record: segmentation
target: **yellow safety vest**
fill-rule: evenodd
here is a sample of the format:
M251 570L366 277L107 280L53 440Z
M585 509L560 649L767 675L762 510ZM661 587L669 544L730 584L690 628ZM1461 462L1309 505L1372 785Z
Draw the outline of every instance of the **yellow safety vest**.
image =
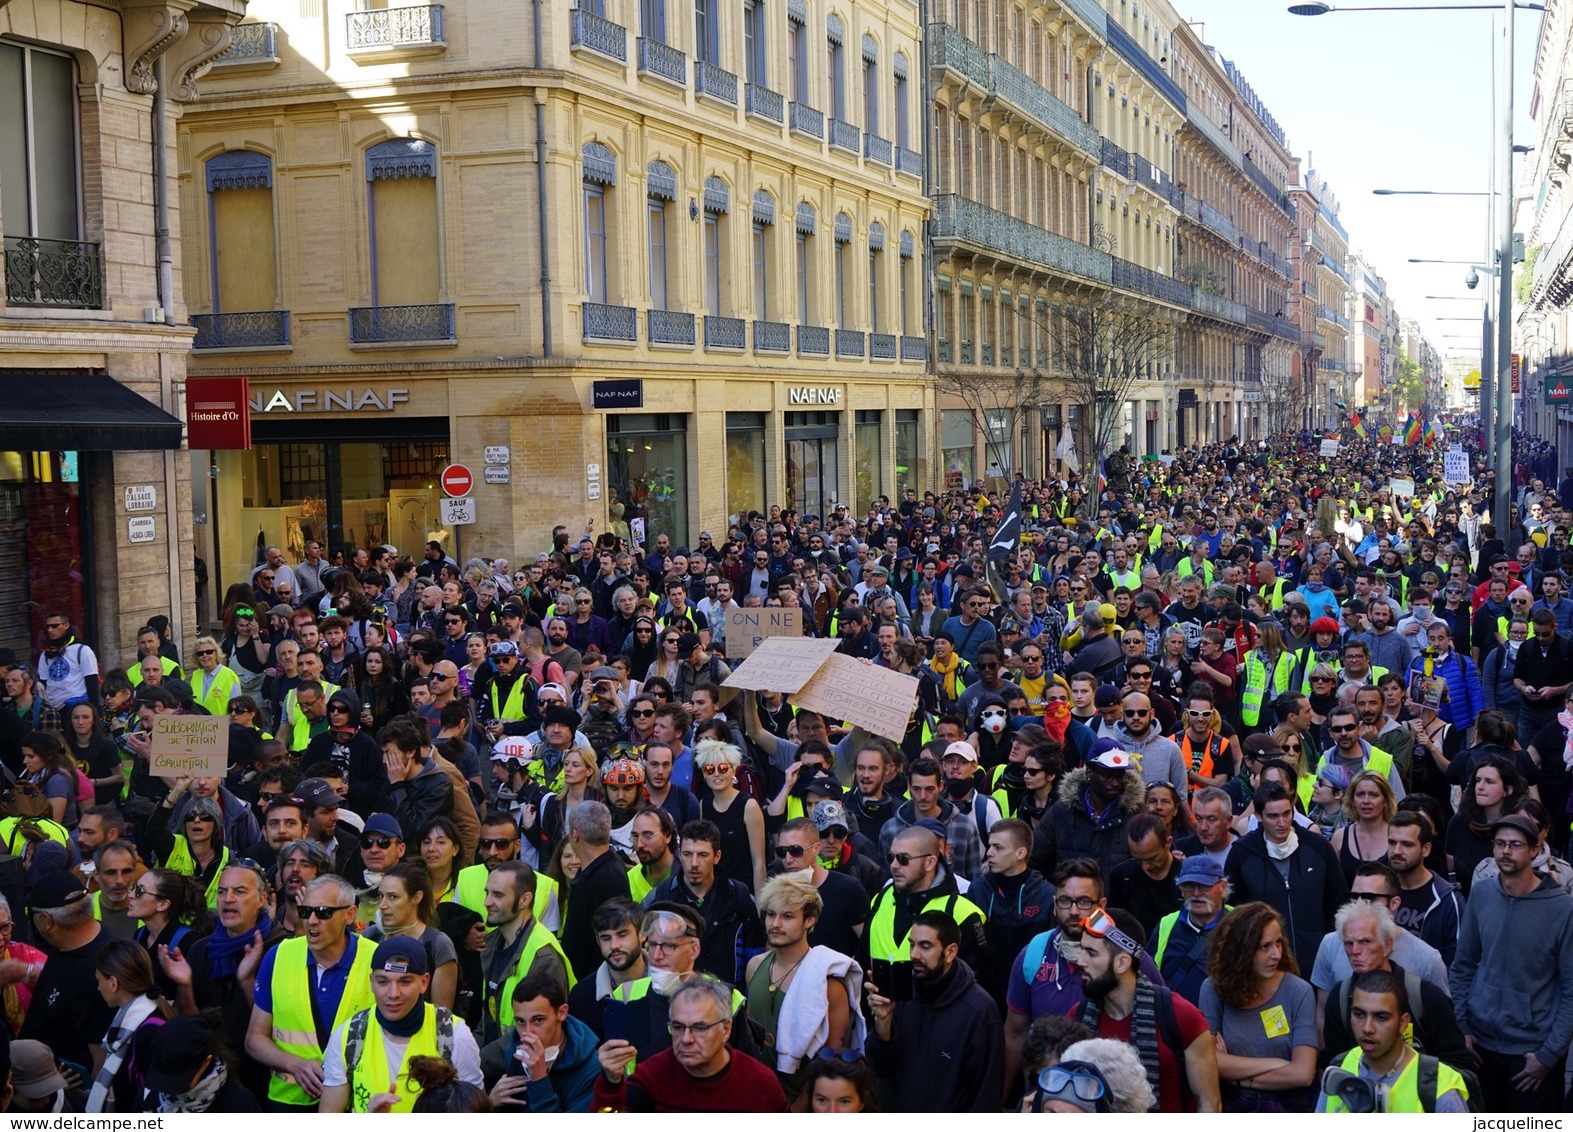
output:
M311 739L312 721L308 720L297 706L296 689L291 689L286 695L281 716L280 734L289 734L292 752L303 752ZM322 686L325 698L329 698L340 690L340 686L322 680ZM326 727L326 715L323 722Z
M628 877L631 899L636 903L642 903L644 899L660 881L651 882L646 875L644 866L636 866L628 872ZM671 875L670 870L667 875Z
M1370 753L1363 769L1384 778L1388 776L1393 764L1393 759L1391 754L1371 744ZM1328 755L1323 754L1318 762L1315 775L1305 780L1311 782L1314 789L1314 779L1328 764Z
M1269 599L1266 586L1260 587L1258 592L1268 600L1269 607L1273 612L1282 611L1285 585L1285 579L1279 578L1275 580L1271 596Z
M1391 1087L1388 1095L1386 1111L1397 1113L1421 1113L1425 1111L1419 1096L1418 1081L1420 1059L1417 1054L1402 1071ZM1468 1099L1468 1088L1461 1074L1444 1062L1438 1061L1436 1095L1440 1097L1450 1091L1457 1091L1464 1099ZM1364 1052L1357 1047L1347 1052L1339 1066L1345 1071L1358 1075ZM1326 1105L1326 1113L1342 1113L1348 1111L1341 1100L1329 1095Z
M181 679L183 675L181 668L176 662L167 657L161 657L163 677L167 679L172 676L177 679ZM127 674L128 681L134 688L139 687L143 682L143 678L140 668L140 657L137 663L129 667Z
M96 921L102 922L101 891L94 891L92 895L93 914ZM136 922L138 928L144 926L142 921L138 920Z
M174 845L166 862L165 867L186 877L196 877L198 870L198 865L190 849L188 840L184 834L175 834ZM221 848L220 863L207 886L205 893L207 906L211 912L217 909L217 895L220 879L232 856L228 845Z
M206 675L200 668L192 673L189 681L196 702L214 716L227 716L230 700L240 694L239 678L233 670L221 666L214 671L214 677L207 691L203 692Z
M371 1098L383 1093L394 1093L398 1098L390 1112L411 1112L416 1099L422 1091L419 1085L409 1079L408 1071L411 1059L423 1056L440 1057L437 1037L439 1008L424 1002L417 1005L425 1012L420 1029L409 1039L396 1079L389 1082L388 1062L383 1033L374 1009L361 1012L366 1015L366 1034L360 1057L352 1066L345 1057L345 1065L350 1093L351 1112L364 1113ZM341 1058L350 1027L346 1026L341 1042Z
M526 717L524 698L525 687L530 678L527 672L517 678L500 706L496 702L496 686L495 681L488 689L488 700L491 712L490 718L511 721L523 721Z
M1166 952L1167 945L1173 930L1181 914L1179 911L1167 915L1159 922L1157 938L1157 946L1152 958L1154 965L1160 969ZM1232 906L1224 904L1224 912L1232 911Z
M1286 651L1279 656L1270 675L1263 657L1263 649L1251 649L1246 657L1245 680L1241 693L1241 720L1248 727L1255 727L1261 716L1261 707L1271 686L1271 698L1275 699L1287 691L1295 665L1294 653Z
M894 934L895 902L891 897L894 882L888 882L874 898L871 908L869 935L871 958L891 961L908 960L910 956L908 937L897 941ZM963 896L957 894L934 898L927 902L922 911L939 911L950 917L959 925L976 916L986 921L986 915L983 910Z
M571 964L556 937L532 916L529 936L521 949L514 971L499 989L497 997L487 996L486 1010L498 1023L500 1028L505 1030L513 1025L512 991L515 985L527 975L535 957L542 947L548 947L557 952L567 973L568 989L572 988L576 981Z
M318 1042L312 997L310 968L313 964L306 938L284 940L276 947L271 986L273 998L271 1038L281 1052L320 1063L325 1055ZM373 1009L375 1003L370 981L374 944L351 934L347 945L355 948L350 971L335 1017L328 1028L329 1033L361 1011ZM279 1103L300 1106L312 1105L312 1099L289 1077L274 1069L268 1088L269 1099Z
M460 871L454 883L451 901L485 917L485 884L489 871L485 863L465 867ZM549 906L559 889L558 882L536 869L532 913L537 917Z
M1179 561L1176 567L1176 573L1178 577L1185 578L1196 572L1197 568L1191 558L1187 556ZM1212 561L1204 559L1200 569L1205 585L1211 586L1214 569Z

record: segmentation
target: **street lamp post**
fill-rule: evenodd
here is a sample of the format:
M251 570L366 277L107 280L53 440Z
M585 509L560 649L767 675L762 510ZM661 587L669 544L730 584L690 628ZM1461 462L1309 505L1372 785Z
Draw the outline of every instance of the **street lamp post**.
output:
M1288 9L1292 15L1315 16L1337 11L1500 11L1504 13L1502 84L1496 152L1496 182L1500 187L1497 222L1497 298L1494 370L1496 387L1494 428L1483 437L1492 454L1495 481L1493 519L1500 536L1507 534L1512 483L1512 411L1511 360L1513 231L1512 227L1513 87L1514 65L1514 24L1517 9L1545 11L1545 4L1504 0L1499 4L1433 5L1378 5L1341 8L1320 0L1292 3ZM1482 361L1483 387L1487 366L1484 357Z

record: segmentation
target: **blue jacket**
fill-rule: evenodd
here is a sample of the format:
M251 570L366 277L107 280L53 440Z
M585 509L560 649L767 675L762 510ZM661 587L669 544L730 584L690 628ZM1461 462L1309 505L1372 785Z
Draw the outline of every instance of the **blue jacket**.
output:
M1485 662L1482 674L1483 694L1487 710L1514 711L1523 704L1523 699L1514 682L1515 664L1506 660L1506 646L1499 646L1491 651ZM1516 718L1510 711L1509 718Z
M1554 605L1548 605L1544 598L1537 600L1532 607L1532 612L1541 609L1550 609L1555 616L1558 631L1565 634L1573 633L1573 599L1564 596Z
M531 1081L528 1087L528 1111L537 1113L548 1112L586 1112L590 1110L595 1078L600 1071L598 1056L599 1040L587 1024L570 1015L564 1022L562 1046L559 1055L544 1078ZM519 1037L515 1028L506 1037L507 1064L513 1065Z
M1454 648L1445 660L1433 664L1433 675L1442 677L1447 681L1448 695L1437 709L1438 717L1460 729L1471 727L1484 705L1483 686L1474 661ZM1425 657L1417 655L1410 665L1410 673L1424 670Z

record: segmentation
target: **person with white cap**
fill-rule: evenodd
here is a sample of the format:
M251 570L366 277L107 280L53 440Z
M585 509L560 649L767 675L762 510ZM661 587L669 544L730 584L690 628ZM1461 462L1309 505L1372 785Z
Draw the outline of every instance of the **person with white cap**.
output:
M1089 749L1086 765L1066 773L1058 789L1058 798L1035 828L1031 866L1045 876L1051 876L1059 862L1074 857L1089 857L1097 861L1105 876L1121 861L1130 857L1125 828L1131 817L1146 810L1145 788L1132 756L1114 738L1097 740Z

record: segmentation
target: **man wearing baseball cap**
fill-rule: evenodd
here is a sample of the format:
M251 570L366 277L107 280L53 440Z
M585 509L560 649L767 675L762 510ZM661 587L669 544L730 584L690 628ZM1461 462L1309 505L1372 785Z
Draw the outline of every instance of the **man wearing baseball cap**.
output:
M375 1007L360 1011L332 1031L324 1057L320 1112L410 1112L422 1089L408 1075L410 1059L420 1056L439 1057L455 1065L461 1081L483 1088L478 1045L468 1027L445 1008L432 1005L424 997L431 983L430 964L423 944L407 936L394 936L379 943L371 958L370 979Z
M1148 940L1147 949L1171 990L1192 1003L1198 1002L1202 985L1209 976L1209 950L1213 933L1230 907L1226 904L1229 888L1222 865L1205 854L1187 858L1181 866L1178 883L1183 904L1180 910L1163 916Z
M1089 749L1086 765L1066 774L1059 788L1059 797L1035 828L1031 865L1042 875L1051 877L1058 862L1076 857L1093 857L1099 864L1104 876L1108 876L1114 866L1130 856L1125 827L1132 816L1146 810L1143 780L1131 756L1115 738L1098 739Z

